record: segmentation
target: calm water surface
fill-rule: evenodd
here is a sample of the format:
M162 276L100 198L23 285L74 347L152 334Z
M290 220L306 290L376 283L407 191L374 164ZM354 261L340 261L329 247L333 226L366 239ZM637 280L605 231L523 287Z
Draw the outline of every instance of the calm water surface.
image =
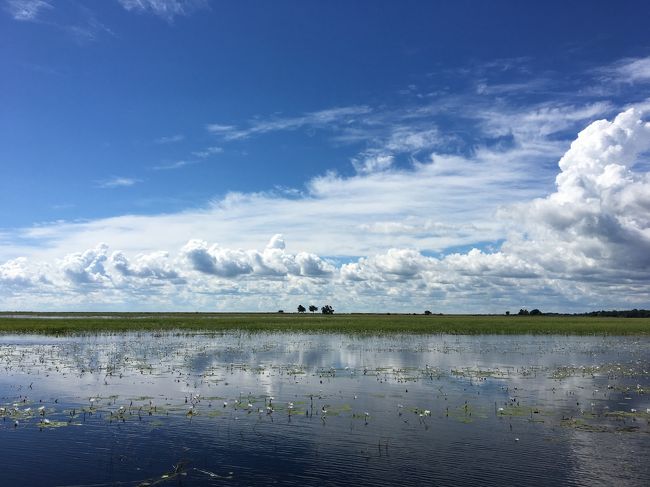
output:
M0 343L0 448L2 452L2 485L82 486L119 485L249 485L253 484L332 485L650 485L650 339L645 337L423 336L360 337L310 334L161 334L143 333L76 337L2 336Z

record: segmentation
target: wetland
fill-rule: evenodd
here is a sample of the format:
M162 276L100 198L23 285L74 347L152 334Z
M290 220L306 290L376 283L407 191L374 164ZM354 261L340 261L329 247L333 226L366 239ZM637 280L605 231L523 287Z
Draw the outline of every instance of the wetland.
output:
M63 486L100 485L237 485L266 484L453 485L473 483L492 485L648 485L650 448L650 336L623 336L395 334L359 335L333 332L205 331L176 329L53 335L4 333L0 347L0 446L3 452L3 483Z

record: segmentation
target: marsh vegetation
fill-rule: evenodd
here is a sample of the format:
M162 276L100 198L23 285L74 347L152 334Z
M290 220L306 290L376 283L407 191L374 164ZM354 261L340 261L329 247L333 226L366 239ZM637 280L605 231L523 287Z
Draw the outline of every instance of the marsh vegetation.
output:
M232 331L301 332L379 334L388 333L473 335L488 334L515 335L520 334L615 335L650 335L650 318L635 318L558 315L529 316L467 315L356 314L258 313L5 313L0 314L0 333L28 333L51 334L109 332L190 330L199 331Z

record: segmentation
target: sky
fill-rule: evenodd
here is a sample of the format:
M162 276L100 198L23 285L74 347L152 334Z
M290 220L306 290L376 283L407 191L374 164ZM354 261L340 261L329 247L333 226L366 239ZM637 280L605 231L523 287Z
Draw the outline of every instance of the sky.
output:
M579 312L602 309L650 308L650 122L650 5L647 1L491 2L350 1L68 0L0 0L0 310L210 311L291 311L300 304L331 305L339 312L499 313L537 308L549 312Z

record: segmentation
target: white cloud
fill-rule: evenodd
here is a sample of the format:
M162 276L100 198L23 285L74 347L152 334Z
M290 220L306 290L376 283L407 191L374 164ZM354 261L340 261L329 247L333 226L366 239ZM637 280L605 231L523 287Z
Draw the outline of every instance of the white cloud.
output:
M421 253L413 249L390 249L384 254L379 254L372 257L364 258L360 258L357 263L344 264L341 268L341 275L344 280L360 281L365 280L377 281L410 279L415 277L428 268L437 260L423 256Z
M626 83L645 82L650 81L650 57L644 57L646 58L627 59L617 63L613 69L614 72L619 81Z
M15 20L24 21L35 21L41 12L55 8L49 2L44 0L6 0L5 8Z
M529 144L541 141L546 137L555 133L573 128L578 124L583 124L602 116L612 110L611 104L604 102L595 102L590 104L577 106L546 102L523 110L516 110L508 109L504 110L490 109L478 112L477 116L483 121L483 128L487 134L495 136L513 135L521 142Z
M127 187L132 186L141 181L135 178L119 177L116 176L98 183L99 187L104 188L110 188Z
M197 164L201 161L195 160L186 160L185 159L165 164L158 165L151 168L154 170L170 170L179 169L191 165Z
M74 285L101 284L111 279L106 273L105 264L107 260L108 245L101 243L94 248L78 253L67 254L61 261L60 266L66 279Z
M396 156L403 154L414 156L422 151L433 151L449 142L453 137L444 137L440 135L437 128L433 127L428 122L427 127L410 126L394 125L388 129L388 134L367 136L371 141L372 147L363 151L351 161L357 173L369 173L383 171L394 165Z
M50 0L4 0L4 8L15 20L37 22L55 28L68 34L76 43L83 45L96 40L100 35L107 34L111 36L116 36L112 30L97 19L93 11L81 3L66 2L64 14L71 19L62 23L49 16L43 20L45 12L53 10L57 3ZM45 69L51 74L56 72L49 69Z
M286 248L286 244L282 235L280 234L275 234L270 240L266 247L266 249L270 249L270 250L274 249L283 250Z
M394 161L394 156L390 154L375 154L371 155L364 155L363 160L355 159L352 160L353 165L358 173L371 173L385 170L391 167Z
M303 252L293 255L285 252L285 245L282 236L278 234L274 236L262 252L251 250L246 251L224 248L216 244L209 246L207 242L199 240L191 240L180 251L190 264L192 269L201 273L230 278L252 274L266 276L284 276L288 274L310 277L326 276L333 272L334 268L314 254Z
M248 261L248 255L243 250L233 250L220 247L216 244L209 246L207 242L199 240L192 240L183 247L182 252L189 262L193 270L206 274L216 275L222 277L235 277L244 274L248 274L254 270Z
M32 287L46 282L45 276L37 269L31 269L28 260L24 257L18 257L18 258L10 260L0 265L0 283L3 287L14 288Z
M607 109L598 105L539 110L497 121L504 127L521 123L516 135L522 142L504 150L479 147L469 156L436 154L403 170L390 167L346 177L331 173L311 180L303 193L230 194L206 208L167 215L125 216L80 223L61 223L29 228L1 237L14 244L0 249L0 302L31 307L28 297L46 306L56 301L52 289L61 290L64 302L77 307L114 302L133 307L143 306L134 296L153 296L150 302L187 309L213 309L215 299L219 299L218 309L272 309L300 300L334 303L339 310L381 310L501 311L525 306L561 310L633 306L646 303L650 268L650 176L635 164L650 147L650 129L641 106L623 112L612 121L598 120L586 126L560 159L554 187L540 168L549 159L543 136ZM383 141L396 140L393 150L414 150L429 143L389 137ZM472 250L433 255L456 245ZM108 246L96 244L102 241L122 250L109 255ZM296 251L291 251L278 231L285 233ZM476 245L480 241L493 241L496 249ZM39 246L17 245L19 241L38 242ZM264 248L256 250L269 235L274 235ZM562 144L553 142L554 151Z
M209 6L206 0L118 0L122 7L128 11L134 11L140 13L151 13L171 23L176 16L186 16L202 9L208 8Z
M535 259L546 271L565 278L606 279L608 275L636 279L647 279L650 271L650 183L649 173L636 173L633 168L640 154L650 149L650 123L643 121L641 112L633 108L620 114L612 121L602 120L594 122L582 131L559 163L561 171L556 179L557 191L545 198L517 206L510 215L517 224L525 223L526 236L512 239L504 248L513 253Z
M174 264L170 260L168 252L159 251L146 254L139 254L133 259L129 260L123 252L117 251L111 254L110 262L119 273L125 277L135 277L142 278L180 280L180 275L178 270L174 268Z
M139 254L131 258L121 251L110 252L105 243L83 251L71 253L51 264L34 263L25 258L13 259L0 265L0 303L13 303L19 309L27 304L32 310L47 302L50 308L66 304L73 306L113 306L125 303L142 308L156 303L169 309L169 300L173 299L176 306L185 303L195 308L205 295L235 294L251 298L259 293L265 293L276 298L281 293L320 289L329 283L336 268L309 252L287 253L282 235L275 235L262 251L225 248L198 240L191 240L173 255L161 251ZM146 302L137 302L143 297L147 297ZM263 297L260 302L269 303Z
M216 146L211 146L199 151L192 152L192 155L197 156L195 157L205 158L209 157L213 155L219 154L223 152L223 148Z
M157 139L154 141L158 144L169 144L183 141L186 137L182 134L174 134L176 135L168 136L164 136Z
M432 148L441 143L445 138L439 132L437 128L433 127L414 130L407 126L399 126L393 128L391 133L383 148L389 151L399 153L410 153Z
M321 259L320 257L312 253L305 252L301 252L295 255L295 261L299 268L299 276L318 277L330 275L334 271L334 267Z
M236 129L236 127L231 125L226 125L213 123L211 124L207 124L205 128L209 132L216 134L226 133L237 130Z
M281 230L297 248L322 256L355 256L379 253L393 247L440 251L449 247L502 238L504 233L503 223L493 218L499 207L546 194L548 185L534 168L541 155L517 150L507 152L479 151L472 157L434 155L430 162L418 163L411 168L345 177L329 174L313 179L302 193L276 193L230 194L205 208L189 210L173 214L151 215L128 215L77 223L67 222L36 226L12 232L12 241L39 242L36 247L20 248L6 246L0 247L0 260L30 254L46 260L59 257L74 249L90 248L102 241L122 250L128 255L162 250L174 253L191 238L212 242L218 241L230 248L254 248L258 243ZM400 222L405 225L400 232L381 232L377 230L386 222Z
M371 113L371 109L366 106L351 106L347 107L337 107L308 113L295 117L276 117L268 119L256 119L249 121L248 126L243 128L220 124L208 124L205 129L227 141L246 139L253 136L279 131L295 130L306 127L332 130L333 124L342 123L348 123L357 117Z

